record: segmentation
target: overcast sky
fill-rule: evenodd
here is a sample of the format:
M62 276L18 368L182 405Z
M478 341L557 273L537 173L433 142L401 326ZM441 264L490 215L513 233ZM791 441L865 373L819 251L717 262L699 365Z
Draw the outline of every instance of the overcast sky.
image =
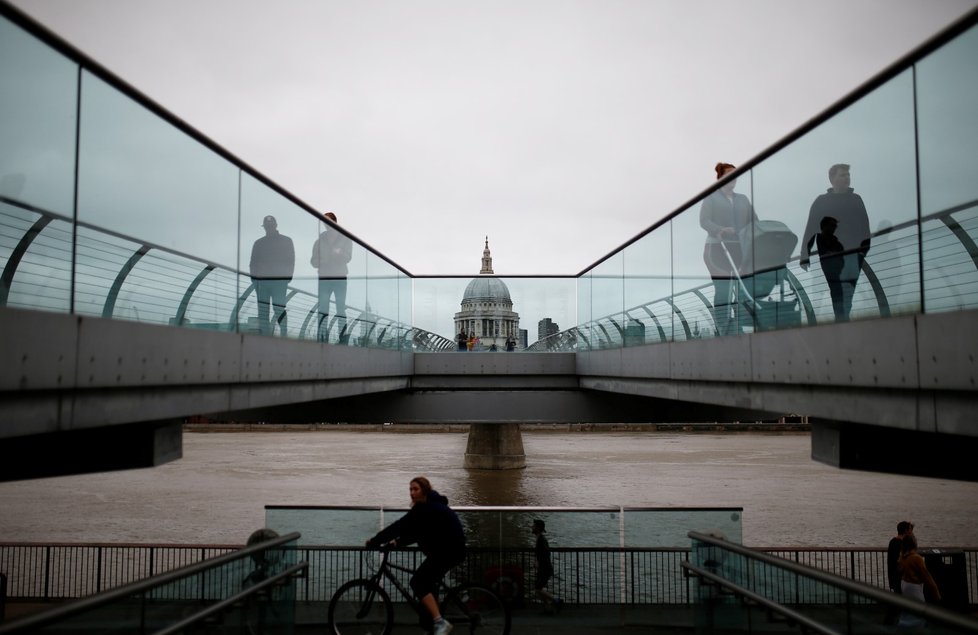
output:
M494 0L490 2L363 0L14 0L17 5L141 91L314 208L335 211L343 226L414 274L475 274L479 270L484 238L488 234L497 274L574 274L711 185L716 161L740 163L752 158L973 7L976 0L736 0Z

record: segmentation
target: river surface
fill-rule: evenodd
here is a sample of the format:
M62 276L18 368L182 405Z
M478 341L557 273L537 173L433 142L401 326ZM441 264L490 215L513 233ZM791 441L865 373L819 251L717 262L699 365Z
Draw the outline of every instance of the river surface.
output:
M473 471L462 467L467 435L459 432L400 432L388 429L382 432L351 431L184 433L184 458L156 468L45 479L0 484L0 541L242 544L251 530L264 525L265 505L407 506L409 478L423 474L457 506L494 505L565 507L743 507L743 543L752 546L882 547L894 533L897 521L912 520L922 547L978 547L978 483L839 470L811 460L808 433L720 433L523 431L528 468L503 472Z

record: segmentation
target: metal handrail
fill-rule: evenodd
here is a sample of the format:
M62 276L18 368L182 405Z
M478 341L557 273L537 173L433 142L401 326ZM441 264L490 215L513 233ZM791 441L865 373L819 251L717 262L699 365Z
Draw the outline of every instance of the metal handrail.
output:
M823 625L801 613L776 602L770 600L744 587L734 584L727 579L717 574L693 565L688 560L679 564L684 570L684 574L705 579L711 583L728 590L736 596L741 597L770 611L782 615L788 620L794 622L800 626L803 631L809 630L827 635L843 635L837 631Z
M153 635L167 635L180 632L188 627L205 619L210 616L223 612L234 605L263 590L272 586L283 583L289 577L301 577L298 573L308 571L308 562L302 561L276 575L249 587L243 591L212 605L201 611L163 629L154 632Z
M31 629L54 623L128 597L149 591L157 587L189 577L293 541L297 541L302 535L298 532L294 532L201 562L111 589L101 593L76 600L39 614L32 615L8 624L0 624L0 634L21 632L26 628Z
M939 606L923 604L894 593L834 574L770 555L711 535L690 531L686 535L693 540L711 545L732 553L814 580L850 593L860 595L876 602L897 608L971 632L978 633L978 620L969 619Z

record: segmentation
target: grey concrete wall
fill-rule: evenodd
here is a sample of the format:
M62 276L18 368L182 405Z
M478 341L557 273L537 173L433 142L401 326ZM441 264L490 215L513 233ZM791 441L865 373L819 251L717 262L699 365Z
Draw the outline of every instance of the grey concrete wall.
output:
M978 403L978 311L963 311L950 313L906 316L720 338L578 353L577 370L582 388L707 404L724 405L778 413L798 413L815 417L919 431L978 436L975 414Z

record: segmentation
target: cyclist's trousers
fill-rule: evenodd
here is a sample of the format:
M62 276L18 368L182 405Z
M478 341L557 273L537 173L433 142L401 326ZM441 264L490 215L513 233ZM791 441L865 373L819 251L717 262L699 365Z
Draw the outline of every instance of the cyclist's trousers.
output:
M426 595L434 592L438 583L448 571L462 562L466 556L464 552L443 554L429 554L417 569L411 579L410 584L417 598L422 598Z

